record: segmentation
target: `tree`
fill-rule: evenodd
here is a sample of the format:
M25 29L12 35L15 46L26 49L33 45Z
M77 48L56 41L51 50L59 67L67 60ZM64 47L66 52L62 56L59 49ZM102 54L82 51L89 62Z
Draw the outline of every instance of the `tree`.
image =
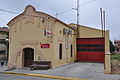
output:
M110 44L110 51L112 54L115 50L115 47L112 42L113 41L109 40Z

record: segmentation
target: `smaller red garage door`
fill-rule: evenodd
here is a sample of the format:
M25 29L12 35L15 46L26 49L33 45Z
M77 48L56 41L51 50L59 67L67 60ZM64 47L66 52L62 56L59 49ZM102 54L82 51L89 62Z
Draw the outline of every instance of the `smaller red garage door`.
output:
M104 39L102 38L78 38L77 41L77 60L80 61L85 61L90 62L88 61L93 62L100 62L101 63L102 62L103 64L104 60Z

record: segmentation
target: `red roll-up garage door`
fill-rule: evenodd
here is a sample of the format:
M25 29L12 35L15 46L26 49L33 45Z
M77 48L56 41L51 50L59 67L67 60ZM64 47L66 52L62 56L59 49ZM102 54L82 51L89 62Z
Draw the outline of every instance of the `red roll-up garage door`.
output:
M77 60L79 61L94 62L98 62L103 63L104 61L104 38L78 38L77 41Z

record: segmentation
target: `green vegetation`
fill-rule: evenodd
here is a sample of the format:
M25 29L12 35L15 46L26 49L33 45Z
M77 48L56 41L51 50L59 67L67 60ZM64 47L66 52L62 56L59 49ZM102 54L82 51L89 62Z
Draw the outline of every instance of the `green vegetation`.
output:
M114 60L120 61L120 53L115 54L117 53L115 53L111 55L111 59Z
M111 60L112 58L111 62L112 66L111 65L112 69L112 73L119 74L120 74L120 53L113 53L111 56Z
M113 41L109 40L110 44L110 51L112 54L115 50L115 47L112 42Z

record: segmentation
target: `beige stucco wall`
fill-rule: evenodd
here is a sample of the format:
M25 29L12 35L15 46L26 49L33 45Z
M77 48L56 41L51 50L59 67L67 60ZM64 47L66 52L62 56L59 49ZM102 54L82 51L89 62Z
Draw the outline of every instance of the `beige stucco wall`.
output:
M75 33L74 30L73 30L68 27L67 27L59 22L56 22L55 25L56 26L55 29L54 40L53 44L55 48L54 48L53 52L54 51L53 57L54 61L53 59L54 63L53 61L54 65L56 65L57 66L71 62L73 62L75 60L76 48L75 49L76 46L75 41L76 43L75 39L77 38L73 38L76 36L72 35ZM62 59L60 61L59 58L59 47L58 47L60 43L62 43L63 49L62 53L63 53ZM72 34L71 35L63 34L63 28L64 28L68 29L72 31ZM71 52L70 48L71 44L73 47L73 55L71 58L70 54ZM68 43L68 48L66 48L66 44ZM67 40L68 38L68 42Z
M94 37L98 38L96 37L102 37L102 32L100 30L88 27L84 26L80 26L79 29L79 38L96 38Z
M105 73L111 73L111 58L109 44L110 46L109 39L109 31L106 31L106 35L105 42L106 42L105 47Z
M63 33L63 28L66 28L73 31L71 32L74 33L74 30L70 28L66 25L56 19L55 19L50 16L43 13L37 12L35 10L32 6L27 6L27 8L25 10L24 14L22 14L16 17L8 23L10 33L9 40L9 59L8 67L11 68L11 67L22 68L24 67L24 62L23 49L26 48L33 48L34 50L34 60L37 62L40 56L40 60L47 60L52 61L52 65L53 67L58 66L64 64L68 62L70 62L74 61L74 55L71 59L70 54L70 48L66 49L65 48L65 35ZM59 60L59 43L60 39L63 42L61 42L63 45L63 59L61 60ZM75 44L74 37L71 35L69 35L69 39L68 42L69 44L73 44L73 52L75 55ZM52 32L53 33L51 37L45 36L44 34L44 30L48 30ZM43 44L47 44L45 43L50 44L50 48L41 48L40 45ZM44 18L44 22L43 20ZM24 15L25 14L27 15ZM33 16L30 16L31 15Z

